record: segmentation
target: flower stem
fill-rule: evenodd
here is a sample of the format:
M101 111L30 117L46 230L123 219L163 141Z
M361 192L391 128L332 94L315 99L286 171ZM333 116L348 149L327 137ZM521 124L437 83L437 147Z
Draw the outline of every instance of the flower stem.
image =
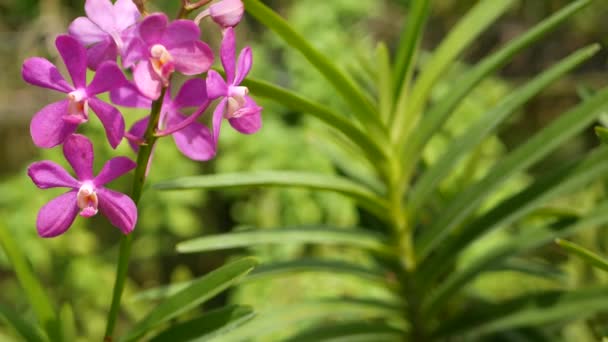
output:
M166 90L167 88L163 87L159 98L152 103L149 123L144 136L145 144L141 145L138 154L131 197L136 205L139 202L143 189L150 159L154 146L158 137L155 136L155 131L158 126L162 104ZM114 329L120 307L121 298L126 280L131 249L133 241L133 233L121 237L118 262L110 310L108 315L104 341L111 342Z

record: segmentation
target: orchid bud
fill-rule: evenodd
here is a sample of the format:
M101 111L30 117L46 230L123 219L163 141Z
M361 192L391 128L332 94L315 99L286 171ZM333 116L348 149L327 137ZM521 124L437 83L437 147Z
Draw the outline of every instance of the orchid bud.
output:
M241 0L222 0L213 4L209 8L209 13L212 18L216 23L225 28L228 27L233 27L237 25L240 21L244 13L244 6Z

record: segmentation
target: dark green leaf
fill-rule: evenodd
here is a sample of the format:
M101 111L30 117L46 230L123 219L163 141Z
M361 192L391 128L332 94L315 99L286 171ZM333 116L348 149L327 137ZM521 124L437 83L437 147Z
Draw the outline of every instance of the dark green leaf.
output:
M581 246L571 242L564 240L560 239L556 239L556 243L561 247L583 259L587 263L604 271L608 271L608 260L601 256Z
M285 341L290 342L329 341L335 342L340 341L368 341L373 342L396 341L402 341L405 335L404 331L390 326L381 322L355 321L340 323L336 322L330 325L324 326L319 326L308 329Z
M32 342L45 342L49 339L40 331L39 327L34 325L27 321L23 319L21 315L20 315L4 305L0 304L0 320L4 321L16 331L25 341Z

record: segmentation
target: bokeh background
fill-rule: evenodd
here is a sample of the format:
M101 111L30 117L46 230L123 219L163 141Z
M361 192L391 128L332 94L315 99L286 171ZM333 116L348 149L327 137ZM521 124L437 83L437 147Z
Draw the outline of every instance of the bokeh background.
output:
M44 150L35 148L29 135L29 120L42 107L61 95L24 84L20 76L21 62L29 56L43 56L62 64L54 48L54 37L65 32L72 19L83 14L83 0L0 0L0 229L8 229L17 240L58 305L75 313L78 331L88 340L102 335L111 294L119 234L103 217L79 219L63 237L45 240L36 237L35 218L39 208L62 190L38 190L26 175L26 167L33 161L49 159L66 166L59 148ZM212 270L240 253L176 254L175 243L192 237L253 226L268 230L282 225L326 223L350 227L365 219L352 203L339 195L299 190L270 189L161 193L148 189L144 194L125 298L125 311L119 323L119 330L146 312L152 303L134 300L136 292L173 281L186 280ZM595 87L607 83L608 7L604 1L597 1L553 34L518 56L494 78L484 82L461 107L458 113L425 153L426 160L433 160L467 124L520 84L578 48L600 41L604 48L594 58L535 98L478 149L478 163L491 165L493 161L537 131ZM337 152L333 134L319 122L260 98L265 126L256 136L240 136L224 125L217 159L206 163L194 163L178 153L170 139L161 140L154 159L149 183L180 176L235 171L279 169L341 173L357 166L351 162L344 168L344 156ZM295 0L264 1L289 20L292 25L355 77L362 86L373 84L374 48L379 40L395 48L409 1ZM291 51L273 34L247 16L237 29L238 45L251 45L255 54L252 76L293 89L313 99L348 110L328 85L297 52ZM208 309L235 300L261 309L316 296L361 293L381 297L387 294L361 283L330 275L309 274L289 276L274 282L256 281L206 303ZM570 1L566 0L523 0L477 41L433 94L438 97L452 86L453 76ZM476 0L436 0L424 38L423 49L431 51ZM528 289L552 287L552 283L506 273L478 281L477 290L489 297L504 298ZM282 246L249 250L263 261L323 254L363 262L354 251ZM0 250L0 302L31 315L7 261ZM535 168L537 173L570 159L598 144L591 128ZM124 143L114 152L108 147L100 124L94 116L82 131L95 138L96 170L112 155L135 156ZM538 256L571 270L572 283L602 277L549 247ZM598 184L561 199L560 205L582 210L605 192L603 184ZM441 184L443 191L454 193L481 175L472 175L464 168ZM587 246L603 251L608 240L598 230L579 237ZM149 0L148 9L177 14L179 0ZM573 322L566 331L578 341L593 340L593 334ZM214 25L202 25L203 37L217 48L221 34ZM128 176L110 185L115 189L130 192L130 180ZM124 116L129 124L146 114L142 111L126 110ZM525 180L525 175L511 181L505 192L515 191ZM11 340L10 334L0 324L0 340ZM494 234L483 242L485 248L501 236Z

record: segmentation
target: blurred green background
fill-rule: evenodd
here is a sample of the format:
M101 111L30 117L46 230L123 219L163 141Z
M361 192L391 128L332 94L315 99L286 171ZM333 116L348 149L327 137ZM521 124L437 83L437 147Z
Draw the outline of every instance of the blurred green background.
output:
M57 303L65 303L74 310L80 334L98 339L102 335L112 287L119 234L103 217L78 218L72 228L60 238L44 240L36 236L35 223L37 209L62 190L38 190L25 174L26 167L33 161L47 159L66 165L59 148L44 150L35 148L29 135L29 119L44 105L61 97L58 93L26 85L20 78L21 61L30 56L43 56L62 64L54 48L54 37L65 32L70 21L83 14L83 0L0 0L0 229L10 229ZM338 195L301 190L260 190L162 193L149 190L144 193L126 293L119 329L144 313L152 304L131 299L139 290L202 274L222 264L235 253L177 255L174 250L175 243L192 237L250 226L270 229L282 225L325 223L350 227L365 218L350 201ZM346 168L332 132L313 119L262 99L264 127L256 136L241 136L224 125L217 159L206 163L195 163L181 156L169 139L160 143L155 155L149 183L180 176L218 172L277 169L308 170L329 173L347 173L357 167L351 161ZM346 70L352 73L362 86L373 83L368 70L374 67L373 49L380 39L393 48L400 33L408 1L296 0L265 1ZM608 36L607 5L599 0L542 42L516 57L496 78L485 82L461 107L459 112L426 152L425 158L432 161L472 119L500 100L509 90L573 51L593 42L606 43ZM478 164L491 166L496 159L579 100L579 90L606 82L606 49L585 65L541 94L478 149ZM246 16L237 30L239 46L252 45L254 53L253 76L299 91L306 96L345 110L345 104L299 54L289 50L270 32ZM359 293L380 297L388 294L342 277L309 274L286 277L283 281L252 283L209 303L209 307L222 305L231 300L251 304L261 309L316 296ZM479 39L463 58L463 62L473 63L570 1L566 0L522 1ZM436 0L423 42L424 49L431 50L475 1L471 0ZM506 272L498 277L478 280L478 290L489 297L503 298L524 290L553 285ZM333 248L319 250L287 247L254 249L262 261L321 254L365 262L354 252ZM0 302L31 315L8 263L0 251ZM96 142L96 170L113 155L135 156L124 143L114 152L108 147L100 123L94 117L82 130ZM532 170L538 173L579 154L598 143L591 129ZM569 269L574 283L601 277L549 247L542 256ZM583 211L599 196L605 196L603 183L561 199L559 205ZM443 191L454 193L481 175L468 173L464 164L461 170L441 184ZM170 16L176 14L179 0L150 0L149 10L165 10ZM608 241L598 231L578 238L600 252ZM203 24L203 37L217 48L221 34L215 26ZM130 177L111 183L112 188L130 192ZM130 124L145 114L141 111L124 110L125 119ZM513 193L526 179L513 179L504 192ZM580 338L588 333L573 323L571 335ZM443 86L437 87L434 97L446 91L451 78L448 74ZM491 234L478 248L487 248L500 234ZM10 334L0 326L0 340L11 340ZM454 74L467 65L454 65Z

